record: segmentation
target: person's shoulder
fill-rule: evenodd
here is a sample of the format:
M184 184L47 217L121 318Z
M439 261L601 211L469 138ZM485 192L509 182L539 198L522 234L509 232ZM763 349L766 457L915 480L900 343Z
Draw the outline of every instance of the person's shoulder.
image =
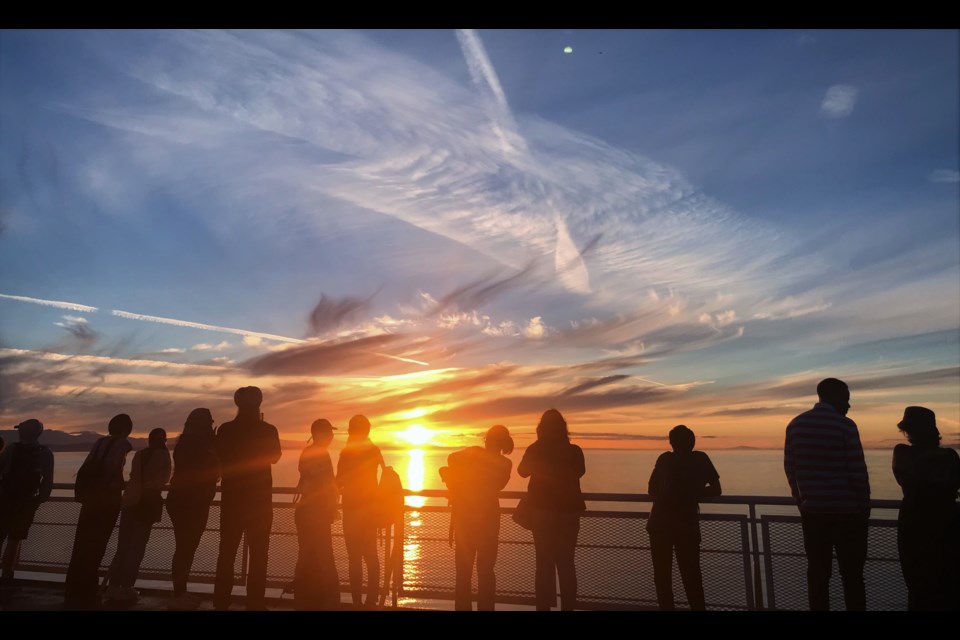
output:
M695 450L691 452L696 460L697 459L701 461L705 461L709 462L710 458L708 454L701 450Z
M660 464L669 461L675 454L671 451L665 451L660 454L657 458L655 464Z
M893 454L896 456L908 455L911 450L911 446L905 443L899 443L893 447Z

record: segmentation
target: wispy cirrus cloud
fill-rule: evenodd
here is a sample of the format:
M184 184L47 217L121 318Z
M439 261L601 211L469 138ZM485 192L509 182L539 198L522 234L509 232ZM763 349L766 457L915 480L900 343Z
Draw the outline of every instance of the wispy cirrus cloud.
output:
M0 294L0 298L58 308L72 311L83 312L94 312L99 311L97 307L62 301L4 294Z
M960 182L960 171L945 169L937 169L928 174L928 181L936 183L956 183Z

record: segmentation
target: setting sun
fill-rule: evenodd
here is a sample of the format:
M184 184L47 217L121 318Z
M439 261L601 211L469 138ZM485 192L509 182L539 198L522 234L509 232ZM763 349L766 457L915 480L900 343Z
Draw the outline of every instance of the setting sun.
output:
M434 435L433 431L419 424L413 424L406 430L398 433L398 436L407 442L413 445L420 446L428 443Z

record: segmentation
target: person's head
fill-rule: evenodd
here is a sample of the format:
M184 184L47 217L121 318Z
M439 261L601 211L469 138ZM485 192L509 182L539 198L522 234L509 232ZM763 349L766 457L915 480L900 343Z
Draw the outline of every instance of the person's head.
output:
M208 438L212 438L214 434L213 427L214 421L211 411L207 408L195 408L189 414L184 424L183 435L188 435L192 437Z
M328 446L332 441L334 436L333 432L336 428L327 419L321 418L314 421L311 426L311 437L314 443L323 447Z
M258 387L252 386L238 388L234 395L234 401L240 412L256 412L258 411L263 399L262 391Z
M28 419L15 426L19 433L20 442L26 444L36 444L43 429L43 425L38 419Z
M509 433L508 429L503 425L493 425L486 433L484 440L486 449L506 455L512 453L514 446L513 440Z
M148 446L152 448L160 448L166 446L167 434L165 430L161 428L153 428L148 435Z
M681 424L671 429L668 435L669 442L674 452L679 453L683 453L693 451L695 444L695 435L693 431L686 426Z
M820 401L831 405L841 415L845 416L850 408L849 400L850 396L849 388L845 382L835 378L828 378L821 381L817 386L817 394Z
M109 422L108 427L108 432L110 436L127 437L131 433L133 426L131 417L128 414L123 413L115 415Z
M909 406L905 408L902 420L897 427L904 433L911 444L917 446L939 446L941 436L936 425L935 413L926 407L918 406Z
M367 417L361 414L357 414L350 418L348 426L348 439L354 441L368 438L371 426L370 422Z
M547 442L569 442L569 434L567 424L561 413L555 409L548 409L542 416L536 429L537 440Z

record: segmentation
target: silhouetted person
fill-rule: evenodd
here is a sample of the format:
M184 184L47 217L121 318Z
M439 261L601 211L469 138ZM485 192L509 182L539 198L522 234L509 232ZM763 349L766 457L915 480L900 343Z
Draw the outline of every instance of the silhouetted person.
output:
M214 447L213 416L208 408L196 408L189 414L173 452L174 469L166 502L166 509L174 529L175 547L172 562L173 595L167 607L174 610L191 610L199 606L200 600L187 592L187 584L194 557L206 527L211 504L216 494L216 486L220 476L219 463Z
M571 610L576 607L577 585L575 554L581 514L586 508L581 492L579 479L585 474L585 463L582 448L569 442L568 425L558 410L550 409L543 414L536 429L537 439L525 451L517 470L519 477L530 477L527 497L534 515L533 533L536 565L535 589L537 610L549 610L556 602L556 584L559 579L561 610Z
M451 453L448 457L448 466L441 468L440 473L449 490L455 546L456 583L455 594L455 610L472 610L471 584L474 564L476 560L478 593L477 610L494 610L496 579L494 569L497 557L500 522L499 494L509 480L513 462L504 455L513 452L514 444L506 426L496 424L487 431L483 447L475 446Z
M65 580L64 605L66 609L91 609L99 607L98 573L106 548L120 512L123 489L123 473L126 455L133 448L127 437L132 430L133 424L129 414L118 414L111 419L108 426L108 436L97 439L86 459L103 465L105 484L101 491L85 500L82 504L76 528L72 553Z
M836 378L826 378L816 386L819 400L813 409L797 416L787 425L784 452L784 468L792 493L800 511L805 550L807 555L807 579L810 610L830 610L829 584L832 571L832 553L835 548L843 587L846 609L861 611L866 609L864 570L867 552L868 522L870 511L870 486L862 447L856 423L845 416L850 408L848 386Z
M955 449L939 447L941 438L933 411L924 407L910 406L905 409L902 421L898 425L911 444L896 444L893 454L893 472L904 493L899 513L897 537L902 573L908 587L908 610L960 610L960 507L956 501L960 485L960 457Z
M674 551L690 610L706 610L700 562L699 500L703 497L719 496L721 492L718 473L706 453L694 450L695 433L684 425L678 425L669 431L669 441L673 450L660 455L648 482L648 492L653 499L653 506L647 523L658 603L661 610L674 610L675 606L672 579L672 568Z
M311 444L304 449L299 460L300 481L298 486L299 500L296 505L294 517L298 538L298 557L295 570L294 589L295 607L300 610L334 610L340 607L340 584L335 561L331 533L331 524L336 520L338 509L338 491L333 466L328 449L334 437L332 424L327 419L317 419L311 426Z
M130 478L125 487L121 502L121 511L117 547L108 574L109 586L105 594L105 600L121 602L135 602L139 595L134 587L153 525L161 519L163 505L161 493L171 475L171 458L166 444L167 436L165 430L157 428L150 430L147 447L136 452L132 460Z
M343 531L347 553L352 600L354 607L375 608L378 601L380 570L376 539L378 506L377 502L378 468L385 466L381 450L369 440L370 422L364 415L355 415L349 421L347 442L338 459L337 481L342 493ZM363 601L363 564L367 567L367 599Z
M220 526L221 534L214 590L214 609L228 610L233 584L236 555L241 539L245 533L249 551L246 602L247 610L265 610L265 593L268 551L273 514L272 503L272 479L271 466L279 460L282 454L278 433L274 426L263 421L259 410L263 397L260 388L250 386L237 389L233 397L239 412L234 420L222 424L216 432L214 446L221 465L221 499Z
M37 442L44 426L38 419L28 419L17 425L19 441L0 451L0 545L3 549L0 588L6 589L12 584L22 542L27 536L38 506L49 498L53 484L54 456L50 449Z

